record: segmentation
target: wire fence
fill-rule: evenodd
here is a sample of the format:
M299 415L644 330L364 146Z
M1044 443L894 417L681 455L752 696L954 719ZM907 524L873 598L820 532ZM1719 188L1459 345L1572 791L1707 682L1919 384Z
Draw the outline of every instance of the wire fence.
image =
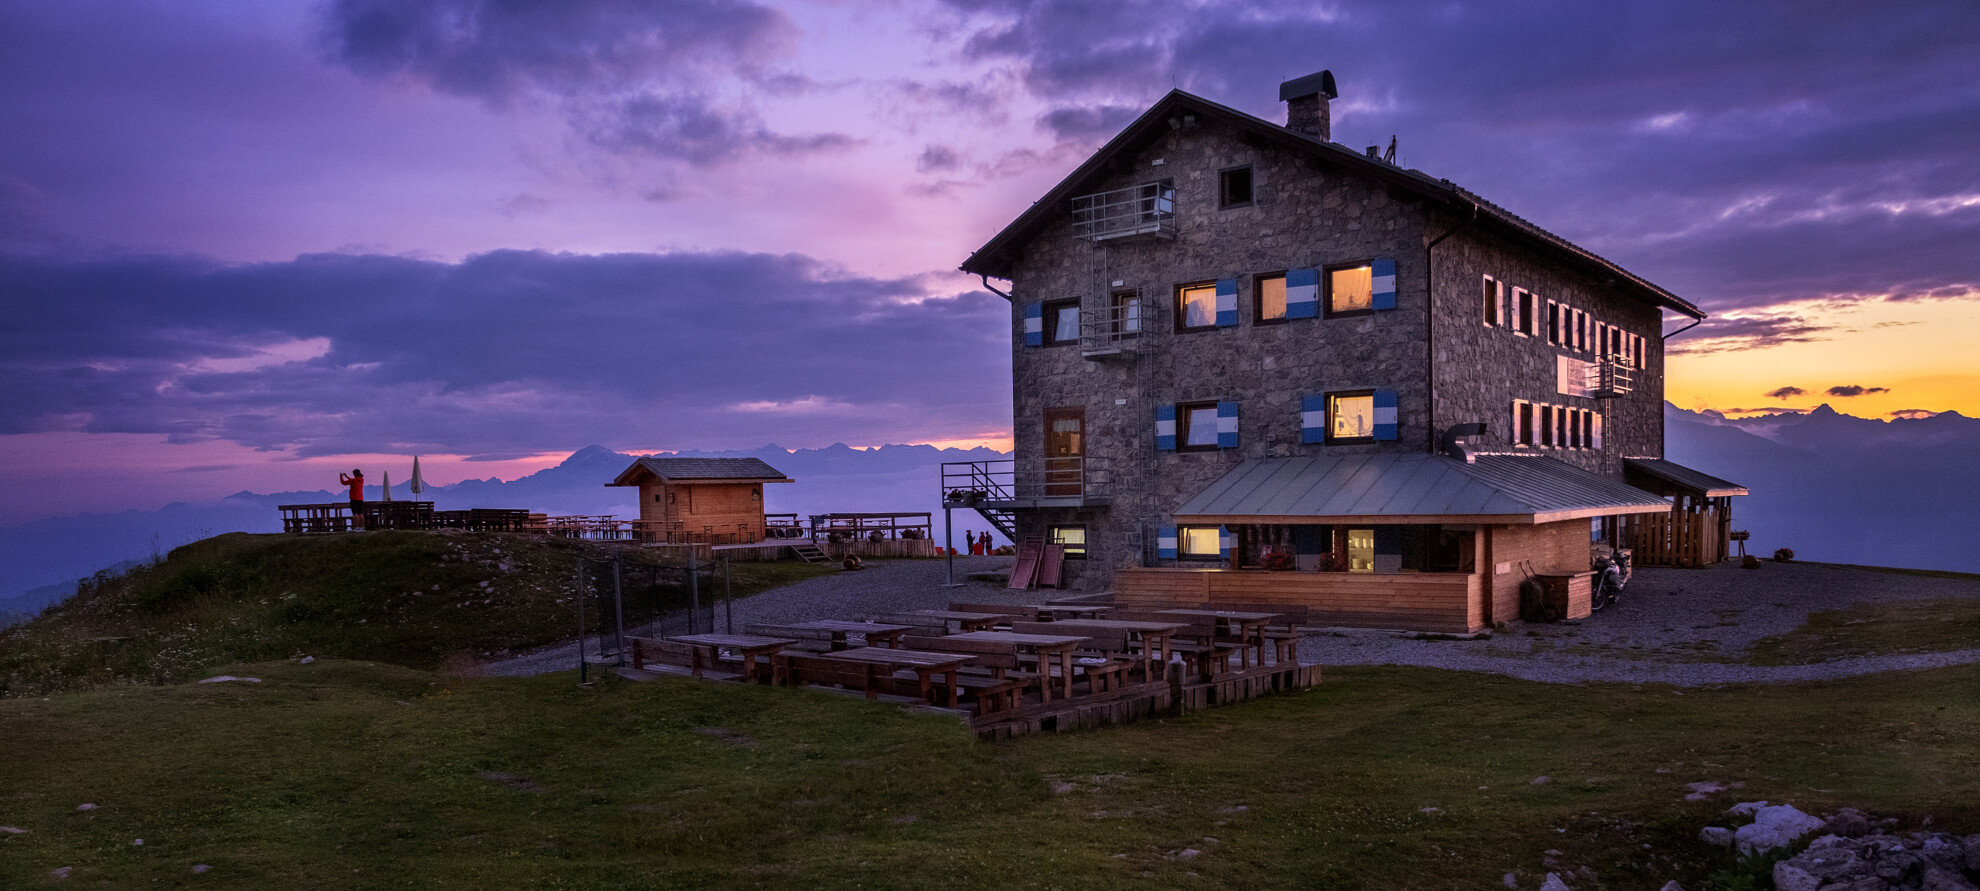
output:
M588 668L593 665L623 666L626 662L627 636L659 637L720 631L734 633L730 563L726 556L714 561L699 560L691 551L683 560L649 560L620 555L609 558L578 557L574 571L576 576L575 619L578 632L578 657L582 681L588 681Z

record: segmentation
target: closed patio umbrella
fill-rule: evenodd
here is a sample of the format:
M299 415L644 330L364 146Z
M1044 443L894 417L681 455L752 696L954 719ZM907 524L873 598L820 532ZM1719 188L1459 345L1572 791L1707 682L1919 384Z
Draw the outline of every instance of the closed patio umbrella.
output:
M391 489L391 485L389 477L389 472L384 472L382 479L383 481L381 486L382 492L380 500L388 502L392 500Z
M416 498L426 490L421 474L419 458L416 454L413 462L411 479L409 485L409 490Z

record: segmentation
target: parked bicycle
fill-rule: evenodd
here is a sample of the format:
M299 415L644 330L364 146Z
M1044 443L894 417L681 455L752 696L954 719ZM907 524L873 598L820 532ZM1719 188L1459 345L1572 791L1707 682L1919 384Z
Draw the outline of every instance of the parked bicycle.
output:
M1590 611L1598 611L1616 602L1632 575L1631 554L1628 550L1615 550L1613 554L1598 557L1595 563L1596 576L1590 598Z

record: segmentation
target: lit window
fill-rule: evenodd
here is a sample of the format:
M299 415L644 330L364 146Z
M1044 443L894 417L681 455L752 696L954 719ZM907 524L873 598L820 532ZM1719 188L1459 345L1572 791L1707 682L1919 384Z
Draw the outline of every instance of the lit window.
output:
M1215 326L1216 310L1216 291L1214 282L1179 287L1178 296L1178 328L1184 329L1211 328Z
M1347 534L1347 569L1352 572L1373 572L1373 564L1375 553L1375 538L1373 529L1348 529Z
M1249 205L1253 199L1253 184L1252 167L1247 166L1221 171L1220 176L1220 208Z
M1179 529L1178 538L1178 554L1181 559L1219 559L1221 554L1220 529L1215 526L1184 526Z
M1254 282L1257 306L1256 319L1259 323L1281 321L1286 318L1287 303L1286 280L1285 273L1255 277Z
M1216 402L1177 405L1178 431L1178 443L1182 449L1215 449L1218 443L1218 423Z
M1327 300L1327 312L1331 315L1372 310L1372 264L1363 263L1358 265L1330 268L1326 272Z
M1327 440L1329 444L1360 441L1372 441L1374 434L1374 400L1372 391L1358 391L1346 393L1335 393L1327 395Z
M1045 320L1046 342L1050 344L1072 343L1078 341L1080 324L1080 307L1078 301L1065 301L1048 304L1044 307Z
M1087 554L1086 549L1086 527L1082 526L1048 526L1049 542L1062 545L1064 557L1068 559L1085 559Z

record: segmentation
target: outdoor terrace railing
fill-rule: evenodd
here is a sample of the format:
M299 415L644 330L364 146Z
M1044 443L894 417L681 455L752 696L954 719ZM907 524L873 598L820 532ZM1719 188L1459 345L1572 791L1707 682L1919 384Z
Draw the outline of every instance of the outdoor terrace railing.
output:
M1172 181L1165 180L1076 197L1071 200L1075 233L1081 238L1095 241L1141 235L1172 238L1175 231L1174 209L1175 191Z
M1082 355L1088 358L1101 358L1134 353L1141 342L1145 328L1153 314L1154 304L1144 295L1137 293L1122 293L1111 296L1106 307L1082 308L1080 318L1080 339Z
M1587 384L1590 396L1596 398L1610 398L1624 396L1633 391L1633 377L1632 370L1626 362L1613 358L1605 358L1589 364Z
M951 506L975 507L980 503L1048 498L1074 498L1083 500L1108 496L1111 488L1111 475L1095 458L1075 457L1046 457L1039 468L1019 470L1012 458L972 462L946 462L942 465L941 490L944 501Z

